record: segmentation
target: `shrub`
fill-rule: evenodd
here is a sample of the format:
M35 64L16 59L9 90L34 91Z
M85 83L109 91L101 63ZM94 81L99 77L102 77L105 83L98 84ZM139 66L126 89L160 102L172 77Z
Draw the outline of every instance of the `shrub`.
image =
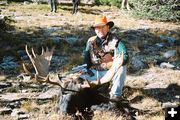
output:
M121 4L121 1L123 0L95 0L96 5L97 4L106 5L118 6L118 8Z
M130 1L134 8L133 13L133 15L144 18L152 19L156 20L165 21L179 21L180 17L180 10L179 12L180 2L179 4L178 0L132 0Z

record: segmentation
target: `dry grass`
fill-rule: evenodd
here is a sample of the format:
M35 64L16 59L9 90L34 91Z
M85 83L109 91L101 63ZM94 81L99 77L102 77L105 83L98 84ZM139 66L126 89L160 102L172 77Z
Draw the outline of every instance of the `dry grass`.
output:
M92 120L124 120L126 119L121 116L117 116L115 113L109 112L95 112L95 115Z
M146 86L150 84L156 83L160 83L158 84L162 86L153 86L157 88L158 87L162 87L160 88L166 87L171 84L176 84L180 85L180 80L179 82L180 75L180 71L178 70L166 69L162 69L157 67L153 67L149 69L137 75L136 75L137 73L132 75L128 75L127 77L126 84L130 85L130 86L134 87L138 86L138 88L141 88Z
M12 4L12 5L6 7L8 11L5 13L11 14L16 13L16 15L23 15L28 20L18 20L18 22L14 25L21 26L21 28L37 26L35 27L43 27L58 26L66 24L73 25L88 25L88 26L92 25L93 19L94 19L96 15L103 13L103 14L108 16L108 18L114 21L116 26L117 26L123 29L138 29L146 25L151 28L159 28L171 30L172 29L176 29L180 26L177 24L171 23L165 22L167 23L161 22L156 22L148 20L138 20L129 16L126 11L122 11L115 7L103 6L104 7L98 6L80 6L79 9L80 12L75 15L71 15L71 10L72 6L67 6L59 5L58 8L58 13L49 13L50 9L48 5L44 4L40 5L35 4L23 5ZM1 12L4 13L4 11Z
M138 116L137 119L140 120L165 120L165 116L163 115L155 115L153 116Z
M36 102L30 101L22 101L21 105L21 109L23 109L25 111L29 112L36 111L40 109L38 104Z
M162 109L160 108L161 104L155 99L150 97L146 97L142 99L139 103L133 104L132 105L133 107L142 109L143 110L150 110L159 111Z
M7 76L5 75L0 75L0 81L1 81L5 80Z

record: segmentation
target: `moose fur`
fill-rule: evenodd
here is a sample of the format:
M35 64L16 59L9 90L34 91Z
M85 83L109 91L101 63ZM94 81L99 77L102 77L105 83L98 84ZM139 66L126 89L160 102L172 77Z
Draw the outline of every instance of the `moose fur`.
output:
M80 88L80 89L77 87L79 83L78 84L74 82L69 82L65 90L63 87L60 91L59 111L65 113L73 114L77 112L78 111L82 113L83 113L85 109L91 109L89 108L93 105L98 105L102 103L108 103L108 101L109 99L102 94L107 93L108 93L108 89L109 83L108 83L91 88Z

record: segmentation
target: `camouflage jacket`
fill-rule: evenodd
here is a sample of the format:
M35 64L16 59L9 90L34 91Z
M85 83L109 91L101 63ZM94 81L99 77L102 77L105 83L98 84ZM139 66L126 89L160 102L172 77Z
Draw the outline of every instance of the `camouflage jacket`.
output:
M97 65L103 63L103 62L107 62L112 61L112 58L115 54L121 54L123 50L124 58L123 66L124 65L128 62L128 60L129 58L127 50L123 42L114 35L115 34L109 33L106 38L107 39L102 39L96 36L94 36L90 38L89 39L86 46L86 54L88 54L85 58L85 63L89 64L89 67L93 65ZM107 56L108 56L107 59L103 59ZM90 61L90 62L87 61L91 60ZM109 57L110 55L111 57Z

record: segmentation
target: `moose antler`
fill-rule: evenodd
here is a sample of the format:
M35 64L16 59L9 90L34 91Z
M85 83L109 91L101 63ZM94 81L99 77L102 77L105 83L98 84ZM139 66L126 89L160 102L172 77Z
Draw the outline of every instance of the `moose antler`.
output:
M35 74L34 74L30 72L29 71L26 67L24 63L23 62L23 67L24 71L32 77L34 77L37 81L41 82L45 82L61 86L59 79L58 81L54 81L50 80L49 76L49 72L50 62L52 58L53 50L54 52L55 47L53 47L50 51L46 46L46 48L45 52L43 48L42 47L42 51L41 55L35 54L34 50L32 49L34 48L31 49L32 53L32 55L30 54L28 50L27 45L25 46L25 50L28 56L29 57L32 64L35 70Z
M23 66L24 71L33 78L39 82L49 83L52 84L57 85L64 89L68 90L69 89L64 88L64 84L65 86L66 82L64 82L58 79L50 79L49 72L50 62L52 58L53 50L54 52L55 47L53 47L50 51L47 47L45 51L44 50L42 47L42 51L41 55L39 55L35 53L33 47L31 50L32 55L29 53L27 45L25 46L25 50L35 70L35 74L30 72L26 67L24 63L22 64ZM91 83L87 80L86 79L87 84L85 83L82 84L78 87L81 88L92 87ZM98 79L98 83L100 84L100 79ZM72 91L74 90L69 90L71 91Z

